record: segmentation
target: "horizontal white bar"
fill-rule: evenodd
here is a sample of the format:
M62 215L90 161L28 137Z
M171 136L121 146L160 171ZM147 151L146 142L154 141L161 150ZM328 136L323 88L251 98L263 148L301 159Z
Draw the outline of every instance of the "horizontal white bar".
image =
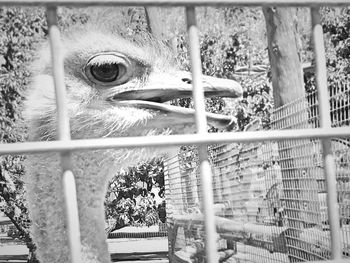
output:
M340 128L323 129L325 128L313 129L285 130L253 131L251 132L212 133L203 135L194 134L162 136L148 136L146 140L145 137L130 137L108 138L77 140L73 140L66 143L59 141L31 142L8 144L0 144L0 155L7 154L35 153L46 152L58 152L76 150L101 149L133 147L144 147L155 146L159 147L164 146L213 144L231 142L241 142L245 143L261 141L274 140L300 139L311 138L328 138L345 137L350 136L350 127L342 127Z
M250 6L261 6L265 5L282 6L295 6L338 5L350 5L349 0L339 0L341 1L333 0L97 0L99 1L93 0L33 0L35 1L27 0L20 0L16 1L6 0L0 0L0 5L27 5L25 6L34 5L82 5L86 6L107 5L132 5L143 6L147 5L160 6L188 6L221 5Z

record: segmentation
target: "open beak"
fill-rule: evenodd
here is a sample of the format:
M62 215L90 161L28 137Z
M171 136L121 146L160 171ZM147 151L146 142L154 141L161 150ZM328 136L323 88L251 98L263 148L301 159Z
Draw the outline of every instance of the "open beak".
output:
M114 96L112 100L123 106L129 106L160 111L168 116L167 120L177 121L183 123L194 123L194 110L192 109L175 106L163 103L171 100L181 98L187 98L192 97L192 78L190 72L179 71L174 74L160 73L152 73L147 80L147 84L139 89L131 90L119 93ZM238 82L227 79L223 79L207 76L203 76L202 81L205 97L222 97L237 98L242 95L242 88ZM233 117L224 115L210 113L206 113L208 123L216 127L231 130L235 121Z

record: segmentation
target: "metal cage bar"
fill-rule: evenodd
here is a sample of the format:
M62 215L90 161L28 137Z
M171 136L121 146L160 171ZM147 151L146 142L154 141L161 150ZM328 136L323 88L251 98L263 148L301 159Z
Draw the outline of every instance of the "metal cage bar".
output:
M275 130L261 131L255 131L240 133L211 133L199 136L195 134L160 136L148 136L146 141L141 137L106 138L96 139L82 139L69 141L69 144L63 144L58 141L52 141L30 142L11 144L1 144L0 155L9 154L52 152L57 152L79 150L120 148L131 147L129 148L155 146L159 147L172 146L187 144L207 144L231 142L253 142L274 140L278 141L283 140L290 140L311 138L345 137L350 135L349 127L339 127L330 129L326 128L308 129Z
M196 125L198 137L207 134L207 123L205 113L205 99L202 84L202 71L200 54L200 50L198 29L196 21L195 7L186 7L186 16L187 28L189 39L189 45L192 76L193 82L193 91ZM218 260L216 249L216 235L215 218L213 213L214 205L212 183L212 174L207 152L207 145L203 144L199 146L199 160L200 176L202 184L203 203L205 223L205 240L206 258L207 262L217 262Z
M51 6L47 8L47 21L49 29L50 50L51 52L52 62L54 81L56 101L57 111L57 129L58 139L62 141L68 141L71 139L70 132L70 126L68 117L68 113L66 97L66 90L64 80L64 66L63 49L61 45L60 36L60 32L57 23L57 6Z
M339 219L339 208L337 200L336 175L336 168L331 145L331 137L322 139L322 152L325 165L325 172L327 196L328 216L329 220L331 237L331 248L332 258L335 260L340 260L342 256L342 252L341 237ZM316 81L320 105L319 109L320 113L320 125L322 128L331 129L332 124L330 114L331 111L329 101L327 82L327 77L326 60L322 26L320 19L319 8L311 8L312 26L312 31L314 47L314 51L316 64Z
M66 89L64 81L64 62L63 51L60 38L60 32L57 23L57 6L49 6L47 9L47 21L49 29L49 34L52 62L57 112L57 129L58 141L65 144L69 143L71 139L70 132L70 128L66 97ZM81 251L80 228L79 220L77 199L75 179L72 170L71 155L70 151L64 151L60 153L62 172L62 182L64 195L68 232L68 238L70 250L71 262L76 263L81 262Z
M61 5L70 6L68 5L80 6L113 5L117 5L158 6L197 6L212 5L217 6L221 5L252 6L301 6L308 7L312 6L329 5L339 6L342 5L349 5L349 0L277 0L98 0L100 1L92 0L33 0L35 1L27 0L20 0L16 1L6 0L0 0L0 5L27 5L25 6L34 5L53 5L57 6Z

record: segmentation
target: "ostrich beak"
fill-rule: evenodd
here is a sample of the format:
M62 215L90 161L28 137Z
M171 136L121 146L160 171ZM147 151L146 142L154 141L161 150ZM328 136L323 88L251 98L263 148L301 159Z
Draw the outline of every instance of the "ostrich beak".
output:
M192 97L192 78L190 72L180 71L173 75L162 73L154 73L150 75L145 86L139 89L127 91L117 94L115 99L120 100L136 100L151 101L161 103L169 101L178 98L187 98ZM237 98L242 95L242 86L236 81L208 76L202 76L202 83L204 91L206 97L224 97Z
M194 110L166 104L163 103L178 98L187 98L192 97L192 78L190 72L179 71L174 74L160 73L152 73L147 80L146 84L142 88L138 89L121 92L113 96L113 101L117 102L119 105L130 106L147 109L160 111L168 116L167 120L181 120L182 123L194 123ZM206 97L222 97L237 98L242 95L242 86L236 81L208 76L202 76L202 82L204 93ZM235 123L235 119L231 116L210 113L206 113L207 119L209 123L216 127L231 130Z

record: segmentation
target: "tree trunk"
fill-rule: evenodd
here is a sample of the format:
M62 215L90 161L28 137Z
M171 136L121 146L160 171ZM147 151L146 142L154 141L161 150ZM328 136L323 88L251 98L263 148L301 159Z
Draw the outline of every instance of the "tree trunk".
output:
M38 258L37 260L35 250L33 251L29 250L29 254L28 256L27 263L39 263Z
M265 7L263 10L266 22L268 42L268 47L270 62L272 73L273 95L275 108L280 107L292 101L305 95L305 92L303 86L303 80L302 67L297 47L297 43L295 33L295 28L293 24L294 9L290 8L281 8Z
M276 129L288 129L311 128L309 121L307 100L303 83L303 72L298 50L298 44L294 25L295 9L291 8L284 8L264 7L263 12L265 17L267 30L269 59L271 64L274 104L277 110L272 120L272 127ZM297 140L292 141L282 141L278 143L279 147L280 164L282 172L282 179L285 208L284 212L288 218L288 224L291 229L287 234L286 238L289 256L292 262L300 261L296 255L300 255L300 251L298 247L302 248L304 244L296 244L300 231L305 227L316 224L320 224L317 214L319 212L317 182L311 170L313 166L312 144L310 140Z
M159 7L146 7L145 10L147 23L148 25L148 30L152 35L161 40L166 40L166 31L164 25L164 24L161 20L159 14Z
M14 213L9 213L5 211L3 211L6 216L10 219L12 223L21 234L22 238L21 238L25 243L29 251L28 257L27 259L27 263L39 263L39 262L36 256L36 246L33 241L29 233L29 230L23 227L20 223L16 221L14 217Z
M166 28L166 21L161 19L159 15L162 9L159 7L145 7L145 10L146 18L148 26L148 30L153 36L167 44L172 50L172 51L176 53L177 51L177 43L176 36L172 33L167 31Z

